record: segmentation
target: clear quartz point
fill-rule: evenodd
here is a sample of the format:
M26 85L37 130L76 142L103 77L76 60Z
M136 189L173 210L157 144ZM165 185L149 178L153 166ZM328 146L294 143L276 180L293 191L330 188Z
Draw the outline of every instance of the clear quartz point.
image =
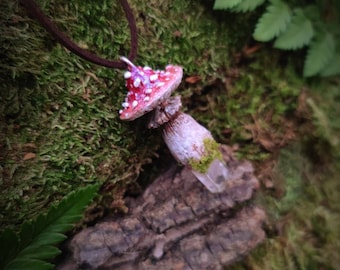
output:
M220 160L218 159L214 159L211 163L208 169L205 173L201 173L197 171L193 170L192 171L192 172L196 177L210 192L214 193L218 193L224 191L225 187L225 183L228 179L229 171L225 164Z

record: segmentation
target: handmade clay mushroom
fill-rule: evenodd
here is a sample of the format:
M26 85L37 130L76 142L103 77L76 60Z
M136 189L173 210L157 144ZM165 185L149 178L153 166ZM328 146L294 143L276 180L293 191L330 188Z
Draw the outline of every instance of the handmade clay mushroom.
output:
M151 128L163 127L163 137L170 151L177 161L190 168L197 179L201 181L210 192L217 193L224 190L226 180L228 179L228 170L222 161L222 156L218 145L209 131L194 120L190 115L180 112L181 105L180 96L170 98L171 93L177 88L181 81L183 73L183 69L179 66L169 65L165 68L165 71L153 70L149 67L144 67L136 66L126 58L122 56L121 60L128 64L128 71L125 72L126 85L129 91L122 105L124 109L120 110L120 118L123 120L133 120L143 115L147 112L154 111L148 127Z

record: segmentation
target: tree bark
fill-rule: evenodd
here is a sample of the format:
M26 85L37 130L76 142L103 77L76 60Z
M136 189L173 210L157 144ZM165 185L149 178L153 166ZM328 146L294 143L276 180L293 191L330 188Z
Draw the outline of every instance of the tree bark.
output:
M194 177L189 169L185 168L179 171L174 167L154 181L145 191L143 195L136 199L126 198L130 212L122 217L107 217L105 221L99 222L93 227L86 228L73 237L68 246L71 255L57 269L65 270L72 269L220 269L242 258L251 250L264 240L265 236L262 226L265 219L265 214L263 210L246 202L250 200L259 185L250 162L246 161L239 161L234 158L229 147L221 146L225 161L230 171L230 178L225 181L225 190L221 193L215 194L211 193Z

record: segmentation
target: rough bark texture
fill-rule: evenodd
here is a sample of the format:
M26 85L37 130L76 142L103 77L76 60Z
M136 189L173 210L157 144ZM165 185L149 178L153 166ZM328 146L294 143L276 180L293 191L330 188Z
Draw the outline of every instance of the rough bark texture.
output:
M108 219L82 231L73 237L69 245L71 256L57 269L204 269L220 269L240 259L263 240L266 236L262 228L265 217L264 211L254 206L240 205L241 202L248 201L258 187L258 181L254 175L252 165L246 161L239 161L233 158L229 147L222 146L226 163L231 171L230 179L226 180L225 191L218 194L211 193L184 167L180 172L172 169L154 181L141 197L134 199L126 199L130 210L128 214L122 217Z

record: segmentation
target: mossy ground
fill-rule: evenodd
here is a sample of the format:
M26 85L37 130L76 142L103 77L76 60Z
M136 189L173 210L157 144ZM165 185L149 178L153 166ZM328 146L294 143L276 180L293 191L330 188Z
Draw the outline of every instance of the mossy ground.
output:
M184 109L210 129L218 142L239 145L239 156L251 160L256 164L262 187L257 200L269 213L268 233L269 239L242 263L235 265L234 269L336 269L340 264L339 253L339 205L340 189L337 177L339 154L339 79L303 81L300 76L304 52L284 54L264 45L254 53L250 53L258 45L252 44L251 37L255 15L239 15L212 11L212 2L196 1L138 1L131 3L136 16L139 33L139 51L136 64L160 68L169 63L182 65L186 73L177 93L182 95ZM13 1L0 1L1 90L0 97L0 176L0 228L10 227L17 229L23 221L46 211L51 202L57 201L76 187L95 182L103 183L103 197L113 206L120 200L127 186L139 184L143 181L151 181L160 171L159 167L169 156L158 132L145 130L145 118L129 123L119 121L118 112L126 92L121 71L95 66L73 55L59 45ZM58 1L38 0L39 6L78 44L106 58L115 59L129 52L128 26L120 6L115 0L93 1Z

